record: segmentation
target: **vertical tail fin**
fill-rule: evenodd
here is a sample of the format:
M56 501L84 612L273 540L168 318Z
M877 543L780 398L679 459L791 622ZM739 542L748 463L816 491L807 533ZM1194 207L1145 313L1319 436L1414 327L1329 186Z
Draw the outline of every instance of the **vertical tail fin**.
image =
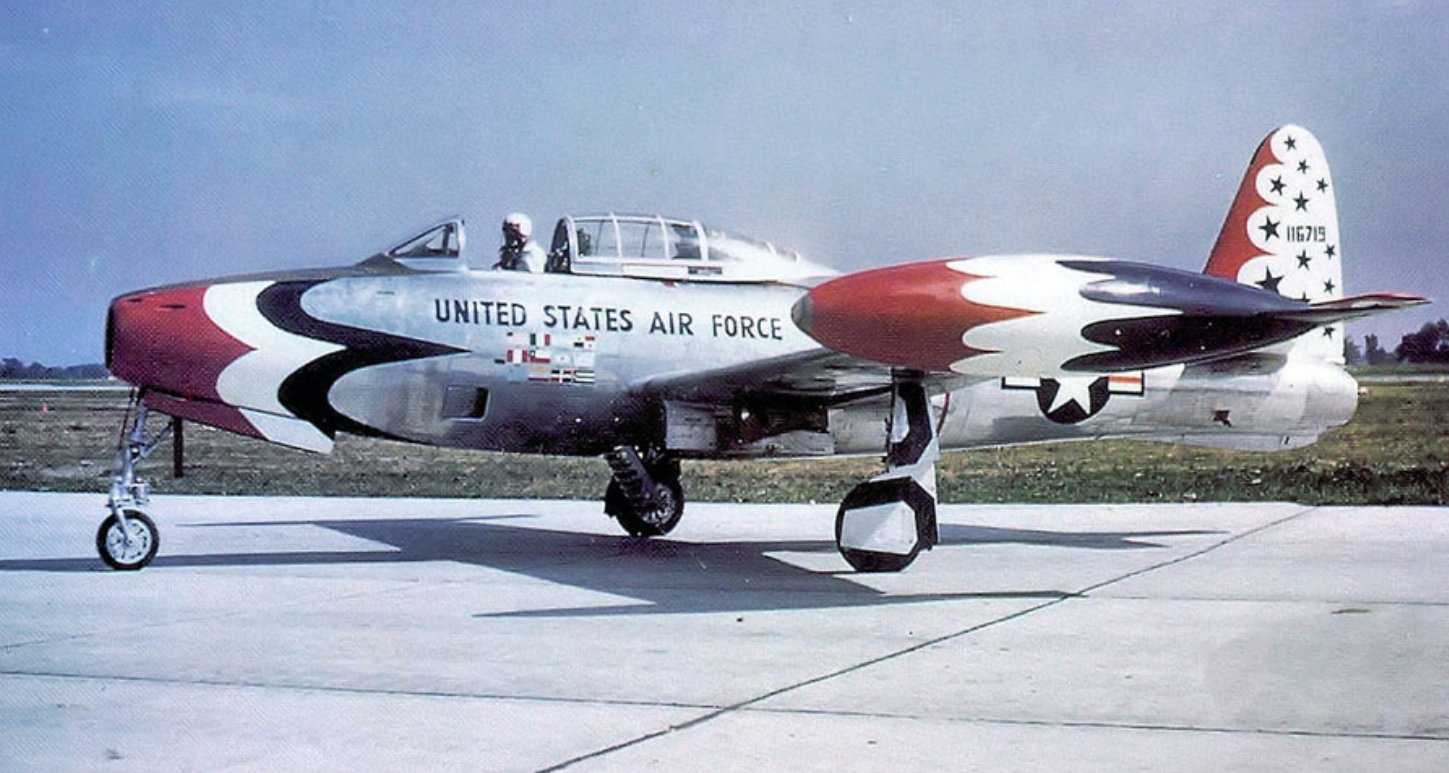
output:
M1333 182L1322 147L1311 133L1301 127L1288 125L1271 132L1261 143L1251 161L1206 266L1205 273L1272 290L1290 298L1313 304L1343 298L1341 252ZM1342 362L1342 325L1329 325L1303 335L1293 343L1293 353Z

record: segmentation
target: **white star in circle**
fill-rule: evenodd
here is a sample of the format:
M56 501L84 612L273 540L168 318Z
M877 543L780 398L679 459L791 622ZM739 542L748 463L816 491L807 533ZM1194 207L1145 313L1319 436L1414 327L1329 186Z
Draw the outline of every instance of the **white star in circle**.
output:
M1090 377L1070 377L1057 379L1059 387L1047 412L1051 414L1070 402L1075 402L1083 413L1091 413L1090 387L1097 379Z

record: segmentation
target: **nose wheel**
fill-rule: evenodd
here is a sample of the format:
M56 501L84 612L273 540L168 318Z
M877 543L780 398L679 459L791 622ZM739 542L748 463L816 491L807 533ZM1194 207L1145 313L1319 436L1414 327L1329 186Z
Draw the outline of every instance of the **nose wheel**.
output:
M106 564L117 570L138 570L150 563L156 554L159 546L159 534L153 521L140 510L128 508L121 513L124 517L113 514L102 521L96 536L96 544L99 555Z

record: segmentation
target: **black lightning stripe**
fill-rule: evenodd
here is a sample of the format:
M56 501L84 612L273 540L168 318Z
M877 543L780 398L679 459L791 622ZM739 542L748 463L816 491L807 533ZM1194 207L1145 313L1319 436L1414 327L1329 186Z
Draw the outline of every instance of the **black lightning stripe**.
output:
M278 390L278 401L296 416L310 422L330 436L340 431L367 436L403 439L351 419L336 411L327 399L331 386L348 373L375 365L461 353L462 349L366 329L326 322L306 314L301 305L302 295L322 281L280 282L263 290L257 298L257 306L263 317L280 329L312 339L335 343L345 348L314 360L285 377Z
M1201 362L1240 354L1291 339L1313 328L1313 323L1263 316L1181 315L1110 319L1087 324L1080 333L1086 339L1115 349L1078 356L1063 363L1062 369L1075 372L1116 372L1145 369L1172 364Z

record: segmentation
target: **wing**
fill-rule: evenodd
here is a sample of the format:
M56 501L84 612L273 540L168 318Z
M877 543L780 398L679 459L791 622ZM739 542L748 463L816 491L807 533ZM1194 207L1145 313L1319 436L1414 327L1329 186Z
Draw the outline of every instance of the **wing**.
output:
M728 403L743 397L766 396L807 400L825 405L840 405L885 394L891 387L892 367L822 347L799 352L715 369L682 371L652 376L634 383L633 388L638 392L674 400L709 403ZM981 379L952 374L933 373L926 376L927 383L936 388L957 388Z

